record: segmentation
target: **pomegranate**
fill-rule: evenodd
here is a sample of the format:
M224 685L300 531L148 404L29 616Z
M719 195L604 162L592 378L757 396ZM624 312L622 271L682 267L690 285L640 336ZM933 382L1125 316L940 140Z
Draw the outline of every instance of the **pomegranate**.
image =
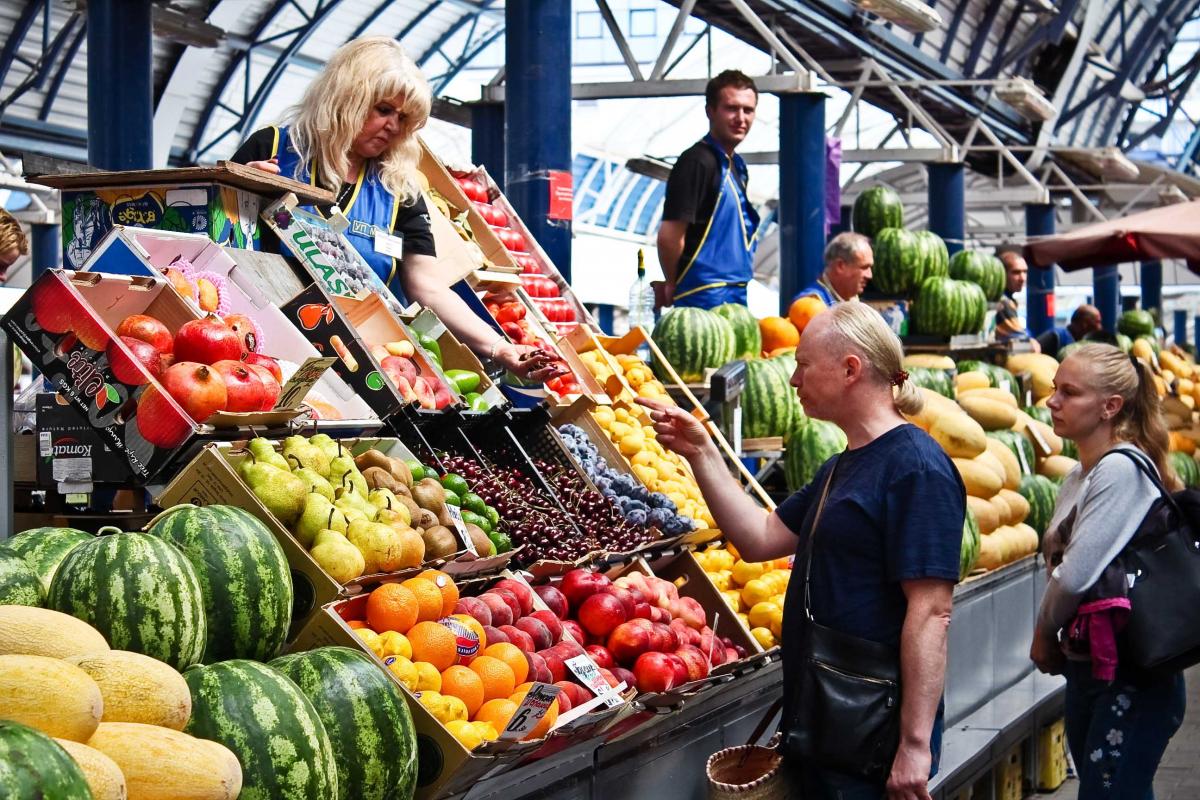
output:
M127 317L120 323L116 331L117 335L123 338L128 337L143 341L151 345L161 354L171 354L173 350L174 340L169 330L165 324L152 316L141 314L135 314Z
M279 384L283 384L283 378L281 369L279 364L275 358L251 351L244 360L248 364L254 364L265 368L272 373L275 379Z
M190 321L181 326L175 337L174 352L177 361L210 364L223 360L239 360L242 355L242 344L237 334L223 323L219 317L211 314L202 319Z
M172 365L162 376L161 383L166 390L192 419L198 422L205 422L213 413L225 409L227 402L227 391L225 382L220 373L205 364L186 361L180 361Z
M149 385L139 397L135 419L139 433L150 444L158 448L171 449L178 447L184 443L192 431L192 423L179 410L169 397L155 385Z
M241 314L231 314L224 317L224 324L237 334L242 345L244 354L254 353L259 345L260 333L257 325L249 316Z
M110 342L106 351L112 373L116 380L130 386L138 386L148 382L145 372L157 379L162 373L161 355L155 347L143 340L122 335L120 339L125 348L120 347L115 339ZM139 364L145 371L138 369Z
M226 410L230 412L259 412L267 398L267 389L260 378L253 370L253 365L248 366L239 361L226 360L213 363L212 369L220 374L225 383L227 394Z
M263 401L260 410L265 411L273 410L282 390L280 383L268 368L260 364L246 362L246 367L259 378L264 388Z

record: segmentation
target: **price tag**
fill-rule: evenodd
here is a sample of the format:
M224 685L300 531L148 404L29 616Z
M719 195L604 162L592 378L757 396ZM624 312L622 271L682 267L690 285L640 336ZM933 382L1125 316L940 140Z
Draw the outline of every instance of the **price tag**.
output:
M379 253L399 259L403 257L403 237L388 233L380 228L375 228L374 233L374 249Z
M1010 385L1010 381L1006 378L1001 378L998 382L997 388L1001 389L1002 391L1009 392L1011 391Z
M586 687L609 707L619 705L622 701L621 699L600 673L598 667L592 659L585 654L567 659L566 665Z
M334 357L313 357L306 360L296 371L286 383L275 406L279 410L290 410L298 407L311 389L329 367L338 360Z
M518 740L523 738L537 726L561 691L559 687L549 684L535 682L525 696L511 718L507 727L499 734L499 738L507 740Z
M449 515L453 521L456 529L466 546L467 550L478 557L478 552L462 518L460 508L447 503L446 508Z

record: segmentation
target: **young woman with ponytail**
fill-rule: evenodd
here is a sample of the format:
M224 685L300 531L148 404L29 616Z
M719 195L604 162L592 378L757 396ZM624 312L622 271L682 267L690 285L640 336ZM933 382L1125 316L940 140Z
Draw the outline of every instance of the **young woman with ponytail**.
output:
M1124 576L1106 568L1127 545L1160 492L1128 456L1113 452L1121 448L1146 456L1171 491L1179 486L1167 463L1168 436L1149 366L1107 344L1086 344L1065 359L1055 377L1055 391L1048 402L1056 433L1076 441L1081 461L1064 479L1042 547L1049 575L1033 637L1031 657L1041 671L1066 676L1065 718L1067 738L1080 780L1079 798L1153 798L1153 777L1168 742L1182 722L1186 702L1182 673L1147 680L1121 665L1115 644L1129 602L1125 599Z
M795 796L863 798L928 797L927 785L940 757L943 681L953 585L957 583L966 494L954 464L932 438L904 418L922 410L922 396L903 370L900 341L873 308L861 303L842 303L815 317L805 330L796 353L796 368L791 380L808 416L835 422L847 435L848 449L823 464L810 484L788 498L774 513L764 513L733 480L712 440L693 416L673 406L647 400L659 442L688 459L717 524L747 561L763 561L794 554L800 571L812 542L809 606L814 622L848 636L884 645L897 654L900 676L900 741L886 782L848 774L784 750L786 772ZM804 667L806 631L802 571L788 584L782 633L784 682L783 734L809 732L795 701ZM829 489L814 531L809 528L827 483Z

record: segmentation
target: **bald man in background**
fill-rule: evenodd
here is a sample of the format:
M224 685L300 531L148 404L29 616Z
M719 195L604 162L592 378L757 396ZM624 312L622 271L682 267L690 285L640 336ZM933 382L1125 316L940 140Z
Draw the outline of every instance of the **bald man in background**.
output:
M1102 329L1101 313L1095 306L1086 304L1075 309L1067 326L1053 328L1037 337L1037 341L1041 347L1043 353L1056 357L1061 348L1078 341L1082 341L1087 335Z

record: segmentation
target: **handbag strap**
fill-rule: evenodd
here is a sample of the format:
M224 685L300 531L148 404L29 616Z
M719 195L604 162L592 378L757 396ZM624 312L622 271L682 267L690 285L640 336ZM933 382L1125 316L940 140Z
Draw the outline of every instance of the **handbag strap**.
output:
M1147 455L1139 450L1118 447L1108 451L1102 456L1100 460L1113 453L1124 455L1133 461L1139 470L1155 485L1163 499L1178 513L1182 513L1172 494L1166 487L1157 471Z
M753 745L757 743L768 728L770 723L778 712L782 709L783 703L782 695L772 703L748 740L746 745Z
M810 608L810 572L816 532L841 456L835 456L835 460L825 483L809 527L808 538L806 545L806 553L803 594L803 607L806 618L811 622L813 621Z

